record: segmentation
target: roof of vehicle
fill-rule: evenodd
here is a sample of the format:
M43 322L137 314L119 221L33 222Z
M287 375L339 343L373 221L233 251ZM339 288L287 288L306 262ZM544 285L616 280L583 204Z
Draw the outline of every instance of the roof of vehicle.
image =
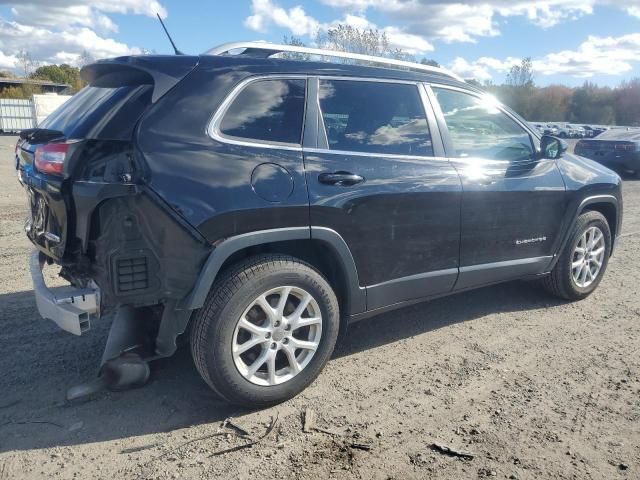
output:
M604 132L598 136L595 140L612 140L633 141L640 142L640 129L611 129Z
M233 55L248 56L267 58L282 54L288 55L292 58L306 61L310 60L312 56L326 63L330 59L338 59L340 64L347 62L355 64L359 63L367 65L373 65L412 71L434 73L447 76L464 83L463 79L453 72L442 67L414 62L398 58L392 58L352 52L318 48L313 48L297 45L278 44L263 42L240 41L223 44L213 48L204 54L209 55Z
M320 61L298 60L278 58L261 58L248 55L201 55L200 60L200 67L208 68L223 67L240 70L252 75L280 73L287 74L364 77L383 79L438 83L457 86L473 91L482 92L475 87L441 72L423 72L376 66L369 66L344 63L332 63Z

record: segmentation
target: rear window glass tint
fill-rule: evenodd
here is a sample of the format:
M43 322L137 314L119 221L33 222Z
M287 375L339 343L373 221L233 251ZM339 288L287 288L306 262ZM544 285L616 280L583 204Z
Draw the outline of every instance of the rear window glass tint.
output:
M153 87L148 84L138 86L126 86L114 88L86 87L76 94L47 117L39 127L55 130L62 131L67 138L84 138L126 140L131 139L137 121L145 110L151 103L151 98Z
M433 156L432 142L421 98L415 85L375 82L339 80L321 80L320 85L320 103L329 149L359 152L405 155Z
M302 79L273 79L252 82L239 93L225 113L220 126L220 131L223 135L245 139L286 144L301 144L305 101L305 91L306 81Z

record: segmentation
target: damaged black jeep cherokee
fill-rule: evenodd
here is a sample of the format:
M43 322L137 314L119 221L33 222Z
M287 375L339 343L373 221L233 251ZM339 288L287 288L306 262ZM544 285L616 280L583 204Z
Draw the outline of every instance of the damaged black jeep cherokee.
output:
M596 162L566 153L563 141L537 134L525 121L490 97L445 70L393 60L259 43L243 43L221 46L202 56L133 56L100 61L81 70L88 85L37 128L22 133L15 152L19 178L29 194L30 214L25 229L36 248L31 265L38 310L65 330L80 335L101 317L112 321L98 381L117 389L146 381L149 361L174 354L178 336L188 332L196 368L210 387L229 402L259 407L289 399L311 383L330 358L340 329L348 323L420 301L509 280L538 278L551 293L569 300L583 299L599 285L620 231L622 213L621 178ZM70 287L48 289L41 273L44 264L57 264ZM349 63L311 61L317 55L349 57ZM91 383L70 392L73 397L91 390Z

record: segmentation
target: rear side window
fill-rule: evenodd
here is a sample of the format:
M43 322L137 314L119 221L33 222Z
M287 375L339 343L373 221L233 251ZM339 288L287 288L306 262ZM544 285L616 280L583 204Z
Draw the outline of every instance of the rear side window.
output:
M253 82L248 85L235 97L222 119L219 129L222 135L256 141L300 145L301 143L304 113L306 80L302 79L267 79Z
M433 156L432 142L423 105L416 85L377 82L338 80L321 80L319 98L329 149L357 152L404 155Z
M151 103L153 85L135 85L110 88L105 88L90 86L84 88L61 106L45 119L38 127L61 131L69 138L83 139L82 138L121 140L131 140L137 121Z

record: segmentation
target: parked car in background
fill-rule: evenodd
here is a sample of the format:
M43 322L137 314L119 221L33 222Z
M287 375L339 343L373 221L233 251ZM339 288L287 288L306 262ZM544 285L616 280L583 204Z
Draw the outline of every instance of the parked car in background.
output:
M640 130L629 130L613 129L601 134L595 139L585 139L578 142L575 147L575 154L592 159L614 170L628 172L640 177Z
M577 135L577 131L567 124L556 124L552 125L556 128L556 132L554 135L564 139L569 138L573 138Z
M585 138L588 136L586 131L583 127L575 125L570 125L570 127L575 133L575 135L571 138Z
M596 128L593 127L588 125L582 125L582 127L584 130L586 134L586 138L592 138L596 136ZM602 133L600 132L599 132L597 133Z

